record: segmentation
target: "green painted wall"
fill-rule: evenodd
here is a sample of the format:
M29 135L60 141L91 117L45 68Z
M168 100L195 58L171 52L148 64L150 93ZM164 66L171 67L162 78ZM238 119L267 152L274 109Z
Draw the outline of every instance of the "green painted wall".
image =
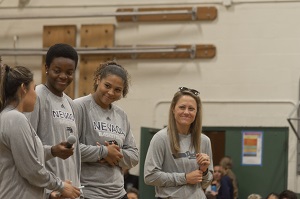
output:
M260 194L264 198L271 192L275 192L279 193L287 188L288 156L288 128L228 128L227 127L225 137L226 135L225 154L231 156L234 161L234 171L237 177L239 185L239 198L247 198L247 196L253 193ZM250 166L242 165L242 130L255 130L263 132L263 141L262 166Z

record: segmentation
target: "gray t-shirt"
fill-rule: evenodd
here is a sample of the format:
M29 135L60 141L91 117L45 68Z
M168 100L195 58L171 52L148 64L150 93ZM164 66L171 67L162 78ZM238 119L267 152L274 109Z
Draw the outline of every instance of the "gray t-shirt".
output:
M81 184L85 186L83 190L84 196L90 199L106 198L114 199L118 199L126 194L124 187L124 181L122 172L122 168L131 168L137 165L139 159L139 155L126 113L117 106L112 104L110 109L106 110L97 105L91 94L74 100L74 103L78 106L80 143L82 159ZM116 140L120 147L124 158L120 161L118 166L111 166L106 163L99 163L98 160L107 156L107 148L105 145L105 141L109 141L112 140ZM98 142L102 145L100 147L96 146L96 142Z
M26 114L30 121L37 134L40 138L42 142L45 146L43 147L50 149L52 145L56 145L63 141L67 141L67 139L70 135L74 135L78 139L78 134L77 127L75 121L74 110L75 112L73 101L65 94L61 97L57 96L50 92L46 86L41 84L36 87L36 92L38 96L36 102L35 107L33 112ZM72 185L76 186L80 186L80 155L79 142L77 141L74 145L74 154L65 160L58 158L53 158L46 162L46 168L50 171L54 173L64 181L68 180L72 181Z
M191 134L185 135L179 134L180 144L181 149L179 154L174 155L171 150L170 143L166 127L154 135L150 143L145 161L144 170L144 179L146 184L155 186L156 197L175 199L193 199L197 198L202 199L206 198L205 194L203 190L209 185L213 177L212 175L213 169L212 155L210 139L205 135L201 133L201 152L209 155L211 163L208 169L210 172L203 176L202 182L194 185L188 184L186 182L185 174L193 171L199 169L199 165L197 164L195 150L189 146L191 146Z
M57 190L63 187L62 181L52 173L46 170L44 166L45 156L43 146L39 138L31 126L24 114L10 107L6 107L0 114L0 158L0 198L21 198L40 199L45 198L45 188L53 190Z

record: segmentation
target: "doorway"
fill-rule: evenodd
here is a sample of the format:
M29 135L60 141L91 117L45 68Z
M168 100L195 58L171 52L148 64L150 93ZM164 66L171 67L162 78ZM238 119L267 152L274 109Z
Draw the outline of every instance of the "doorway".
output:
M209 137L211 142L213 158L213 165L218 165L220 161L225 155L225 131L203 131L203 133Z

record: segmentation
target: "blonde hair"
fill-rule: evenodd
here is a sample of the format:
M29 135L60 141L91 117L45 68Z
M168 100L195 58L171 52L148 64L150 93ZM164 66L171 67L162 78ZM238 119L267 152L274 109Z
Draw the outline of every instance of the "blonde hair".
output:
M170 140L171 149L173 154L177 154L180 150L179 136L178 133L179 133L176 125L176 121L174 116L173 111L177 103L182 96L186 96L186 95L190 96L195 99L195 100L197 104L197 112L195 118L195 119L191 125L189 130L191 134L191 141L192 145L194 148L196 153L200 153L201 136L202 126L202 105L200 97L196 95L189 91L179 91L175 93L170 106L169 112L169 116L168 127L167 129Z
M258 194L253 194L249 195L247 199L262 199L262 197Z

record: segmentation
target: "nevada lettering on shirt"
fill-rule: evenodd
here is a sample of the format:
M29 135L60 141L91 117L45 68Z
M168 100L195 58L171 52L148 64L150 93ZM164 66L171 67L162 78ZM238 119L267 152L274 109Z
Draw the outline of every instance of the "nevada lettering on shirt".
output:
M75 120L73 114L68 112L65 112L61 110L52 110L52 112L53 118L57 118L70 120L73 121Z
M186 153L182 153L172 154L172 155L174 159L182 158L195 159L196 159L196 153L192 153L189 151L184 152Z
M125 135L125 134L121 128L113 124L111 124L101 121L96 121L98 122L93 121L93 124L94 130L104 131L108 131L113 133L117 133L120 134Z

